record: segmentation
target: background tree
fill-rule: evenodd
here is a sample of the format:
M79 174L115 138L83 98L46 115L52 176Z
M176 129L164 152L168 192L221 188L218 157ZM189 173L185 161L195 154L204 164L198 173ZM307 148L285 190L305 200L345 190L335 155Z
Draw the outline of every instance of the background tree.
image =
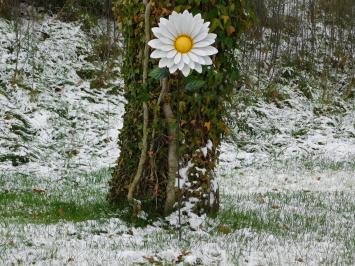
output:
M142 0L124 0L115 4L115 12L122 30L124 57L121 73L125 83L126 111L124 117L124 124L119 137L119 144L121 151L110 185L109 202L114 205L125 206L127 202L134 203L135 212L142 208L150 214L169 214L173 209L167 187L172 186L169 182L169 154L172 150L171 144L175 142L179 149L180 173L187 178L179 191L174 187L174 202L180 200L184 204L189 205L197 213L217 211L218 207L219 195L213 172L218 160L219 148L222 139L228 132L228 117L227 108L238 77L237 60L234 54L240 34L251 22L242 0L207 1L195 0L167 1L151 1L148 12ZM160 17L167 17L174 10L180 13L186 9L194 14L201 13L205 20L211 22L210 31L218 35L216 43L219 52L213 59L214 67L204 67L202 74L193 73L186 79L180 74L170 75L169 80L163 70L153 69L157 62L150 59L144 64L147 54L144 50L146 42L145 25L145 16L149 15L150 28L156 26ZM144 65L148 66L151 76L146 78ZM175 117L179 113L179 129ZM166 95L161 93L162 87L166 89Z

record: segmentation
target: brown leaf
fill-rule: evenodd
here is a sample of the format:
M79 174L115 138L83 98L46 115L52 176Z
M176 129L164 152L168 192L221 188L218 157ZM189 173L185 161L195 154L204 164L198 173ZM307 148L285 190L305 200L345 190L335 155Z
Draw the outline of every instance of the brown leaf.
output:
M227 234L231 233L231 230L229 226L225 224L221 224L220 226L219 224L218 230L220 233Z
M209 132L211 128L211 122L209 121L210 122L205 122L204 125L205 129L206 127Z
M280 206L276 205L272 205L271 208L274 209L280 209Z
M150 256L143 256L143 258L147 260L149 263L153 263L154 261L154 257Z
M58 212L60 216L64 216L65 213L64 208L63 209L62 207L58 209Z
M229 36L233 34L236 30L235 27L231 26L230 25L227 29L227 33Z
M257 199L259 203L260 204L264 204L265 203L265 199L261 196L260 195Z
M295 260L299 262L304 262L303 258L301 257L300 257Z
M33 192L40 194L45 193L45 190L41 188L35 188L34 187Z
M183 258L188 255L192 253L191 252L184 250L183 250L179 256L177 258L176 262L181 263L179 262L183 262Z

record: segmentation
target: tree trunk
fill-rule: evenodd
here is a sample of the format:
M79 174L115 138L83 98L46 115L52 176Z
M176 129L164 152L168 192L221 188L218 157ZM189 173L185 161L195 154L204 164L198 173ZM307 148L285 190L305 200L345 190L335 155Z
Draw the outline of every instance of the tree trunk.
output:
M240 1L221 0L217 6L213 3L190 4L194 14L201 13L206 20L211 21L215 18L214 8L224 11L231 19L226 25L212 29L220 38L216 45L220 52L214 59L215 66L205 68L202 74L195 73L190 76L206 83L200 88L186 90L189 81L180 74L175 74L161 81L155 80L145 75L158 65L156 60L148 59L145 49L147 41L146 26L156 27L160 17L168 17L174 8L181 11L190 2L187 0L178 5L173 1L151 1L151 14L147 22L147 10L148 4L143 1L132 1L128 4L116 4L115 10L122 32L124 57L122 69L122 75L125 82L125 95L127 102L125 107L124 124L119 136L120 155L112 177L108 199L111 204L118 207L133 206L133 215L142 210L151 215L167 215L173 211L179 200L184 208L188 204L195 213L213 213L217 211L219 203L218 186L214 175L219 153L218 149L224 135L228 133L227 120L227 104L236 85L237 71L237 60L232 56L237 43L236 39L241 33L241 28L249 22L243 9L235 9L242 6ZM230 9L224 8L230 4ZM179 112L181 119L177 119ZM181 182L181 187L176 186Z

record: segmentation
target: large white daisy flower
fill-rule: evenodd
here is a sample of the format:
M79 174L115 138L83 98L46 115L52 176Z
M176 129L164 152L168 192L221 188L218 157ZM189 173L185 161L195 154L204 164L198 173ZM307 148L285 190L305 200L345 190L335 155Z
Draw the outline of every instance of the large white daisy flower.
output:
M151 58L160 58L159 67L161 68L168 67L170 72L173 73L179 69L183 74L184 76L188 76L191 70L195 70L200 73L202 72L202 65L213 65L210 56L218 53L217 49L211 46L215 41L217 35L209 32L210 21L205 23L200 14L194 16L186 10L182 13L177 13L174 11L169 17L169 19L161 18L160 20L159 27L152 28L152 31L158 39L154 39L149 42L148 45L155 49L151 55Z

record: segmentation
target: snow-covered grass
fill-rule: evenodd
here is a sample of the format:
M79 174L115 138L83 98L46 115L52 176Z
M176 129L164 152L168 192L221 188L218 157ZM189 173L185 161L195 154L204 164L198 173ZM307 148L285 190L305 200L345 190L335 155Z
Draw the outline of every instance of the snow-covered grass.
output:
M109 209L105 200L110 171L105 170L61 180L55 180L19 175L1 176L0 211L0 263L59 265L66 263L85 265L103 265L145 263L152 261L169 264L179 262L208 265L291 265L303 262L307 265L352 265L355 261L355 200L353 171L345 169L341 171L328 169L318 174L305 170L295 174L275 172L271 173L269 169L260 170L225 172L219 179L221 187L221 209L216 218L202 217L198 222L198 226L192 229L187 223L187 218L183 216L182 241L179 242L177 229L159 221L143 227L128 223L125 214ZM335 179L341 180L342 185L337 188L331 185Z
M238 109L235 133L232 138L222 144L220 162L216 172L220 186L221 210L215 218L183 215L182 241L178 241L178 230L166 221L147 223L140 219L132 222L126 212L113 210L107 205L106 198L112 166L118 156L117 133L122 124L124 101L120 95L113 93L121 82L118 76L108 81L104 89L90 88L90 77L84 76L97 67L88 60L93 52L91 38L75 23L64 23L52 17L45 16L36 20L22 18L23 30L20 35L21 45L18 56L18 74L14 76L17 59L17 45L13 22L0 19L0 257L0 265L22 264L53 265L125 265L154 263L158 264L249 265L355 265L355 180L354 103L346 101L334 93L334 104L323 104L315 91L311 101L298 90L299 77L282 80L277 86L277 92L283 94L278 103L263 98L263 86L254 92L246 91L249 100L235 101L246 106ZM167 219L173 224L176 219L175 213Z
M24 16L17 39L15 33L14 22L0 19L0 144L0 171L57 177L61 177L73 172L94 171L113 164L119 152L116 142L118 129L122 126L120 118L124 111L123 97L118 95L117 89L122 83L117 75L106 81L107 85L105 89L90 87L90 79L80 77L79 73L100 67L88 61L93 52L92 39L80 29L80 23L64 23L52 17L45 16L37 20L31 17Z

